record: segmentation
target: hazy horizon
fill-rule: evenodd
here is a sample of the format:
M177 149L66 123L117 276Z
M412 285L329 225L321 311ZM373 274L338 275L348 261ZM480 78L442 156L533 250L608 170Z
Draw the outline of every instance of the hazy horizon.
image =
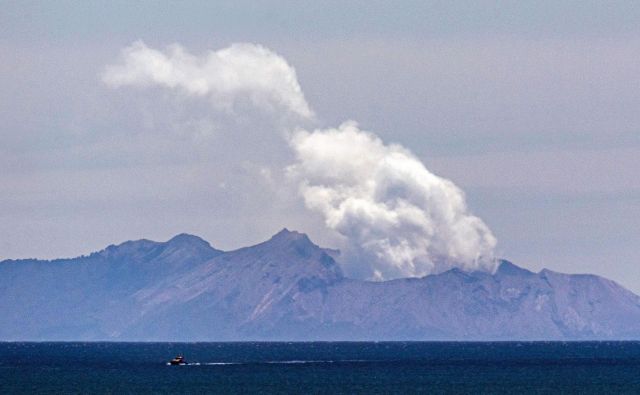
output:
M396 7L380 2L327 3L313 6L290 2L252 4L239 2L192 2L189 6L143 3L21 2L7 1L0 12L0 120L0 182L4 188L0 205L0 259L72 257L132 239L166 240L182 232L198 235L224 251L264 241L284 226L304 233L322 247L335 247L344 242L336 232L363 243L365 237L335 224L333 233L324 223L336 213L327 207L308 207L314 196L300 197L281 187L285 168L323 163L298 158L304 147L272 131L292 121L253 110L253 105L264 106L264 100L240 104L243 111L211 113L209 101L156 86L111 87L103 81L106 67L120 63L123 50L141 39L149 49L165 53L176 43L195 58L240 43L258 44L281 56L294 70L309 109L295 100L296 86L287 94L294 112L313 118L303 127L329 134L347 120L358 121L357 132L370 131L382 141L379 157L396 154L393 143L406 147L431 173L451 181L464 192L468 208L459 212L480 218L497 240L479 237L472 251L493 249L495 255L537 272L543 268L570 273L594 273L614 280L635 292L640 293L640 222L640 154L638 73L640 69L640 26L636 22L640 12L633 2L538 3L534 4L408 2ZM311 186L325 184L327 175L302 169ZM456 243L457 254L471 263L471 251ZM411 251L425 247L410 233ZM473 231L486 236L485 228L474 223ZM374 138L363 143L377 146Z

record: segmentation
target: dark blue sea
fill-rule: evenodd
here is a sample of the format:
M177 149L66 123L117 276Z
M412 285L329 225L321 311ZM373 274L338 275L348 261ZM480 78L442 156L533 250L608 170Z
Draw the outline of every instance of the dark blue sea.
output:
M362 394L423 393L514 394L543 393L608 394L640 394L640 342L502 342L490 343L440 342L380 342L248 343L0 343L0 391L7 394L30 393L119 393L296 393L313 394L358 393ZM188 362L187 366L167 366L167 361L178 354L183 354Z

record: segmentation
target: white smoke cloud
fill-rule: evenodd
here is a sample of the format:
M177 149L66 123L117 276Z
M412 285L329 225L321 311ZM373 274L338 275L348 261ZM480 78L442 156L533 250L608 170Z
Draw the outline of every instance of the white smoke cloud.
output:
M432 174L421 162L406 149L398 145L386 145L374 134L359 129L355 122L347 122L335 129L295 132L290 142L299 162L290 168L291 173L301 180L301 192L308 208L322 214L327 227L345 236L355 253L349 269L358 275L376 279L385 279L424 275L456 267L466 270L494 270L495 264L491 254L497 241L483 221L468 212L463 192L450 181Z
M305 99L298 82L295 70L282 57L262 46L246 43L235 44L217 51L212 51L200 57L192 55L179 45L175 44L167 48L165 52L147 47L142 41L137 41L122 51L121 63L108 66L102 76L104 82L111 87L134 86L146 87L156 85L178 90L189 95L208 97L216 108L223 110L230 110L238 100L247 99L254 105L265 110L284 110L305 118L313 118L313 113Z
M478 270L493 271L496 265L492 251L497 241L483 221L468 212L463 192L450 181L432 174L411 152L399 145L385 145L376 135L359 129L356 123L349 121L336 128L307 131L301 130L285 135L297 161L286 170L296 182L307 208L321 214L327 227L341 235L346 242L346 271L356 277L381 280L401 277L422 276L456 267L469 271ZM296 114L301 124L314 116L304 97L294 70L283 58L266 48L251 44L236 44L197 58L175 44L165 52L149 48L139 40L123 50L121 63L107 67L103 75L104 82L111 87L132 86L160 86L190 95L209 98L216 109L231 110L237 102L248 99L254 105L271 113ZM271 169L259 173L272 180Z

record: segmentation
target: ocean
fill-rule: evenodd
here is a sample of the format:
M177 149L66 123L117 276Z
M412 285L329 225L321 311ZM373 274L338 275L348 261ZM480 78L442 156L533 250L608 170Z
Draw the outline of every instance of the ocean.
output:
M640 394L640 342L313 342L305 343L265 342L211 343L30 343L8 342L0 344L0 392L11 394L27 393L74 394L123 393L225 393L379 394L412 393L446 394L451 393L488 394L567 393L584 394ZM184 366L168 366L167 362L178 354L183 354L188 364Z

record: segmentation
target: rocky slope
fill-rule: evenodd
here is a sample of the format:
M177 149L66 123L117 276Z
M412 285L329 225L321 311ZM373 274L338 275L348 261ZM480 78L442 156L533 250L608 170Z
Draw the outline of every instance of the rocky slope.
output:
M640 298L612 281L593 275L568 275L545 270L535 274L504 260L495 274L454 270L431 276L382 282L366 282L345 278L330 251L314 245L306 235L284 229L264 243L230 252L217 251L201 238L183 234L163 243L145 240L131 241L80 258L50 261L24 260L0 262L0 340L169 340L173 341L224 340L491 340L640 339Z

